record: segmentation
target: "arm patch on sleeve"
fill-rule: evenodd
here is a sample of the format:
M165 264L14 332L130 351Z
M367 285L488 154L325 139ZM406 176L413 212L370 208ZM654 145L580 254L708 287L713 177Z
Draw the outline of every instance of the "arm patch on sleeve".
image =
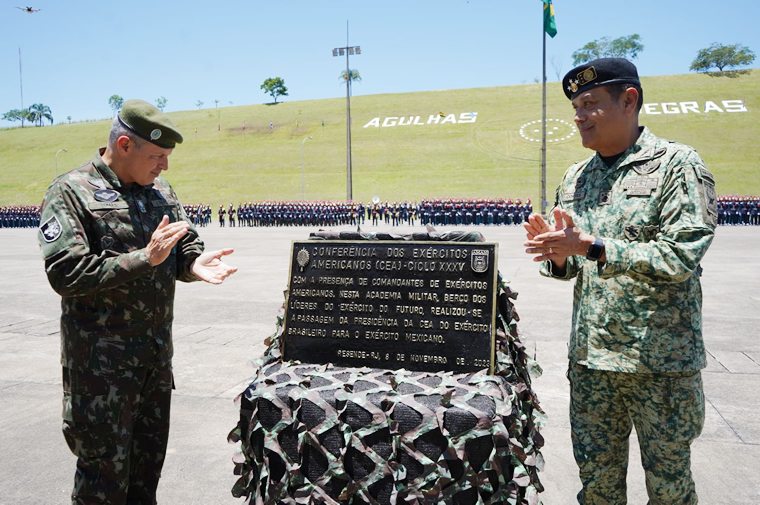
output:
M56 241L62 234L62 227L59 221L56 216L53 216L40 225L39 229L41 233L44 240L49 243Z
M705 221L714 225L717 225L717 201L714 178L710 172L707 169L703 168L699 171L699 181L700 183L703 202L704 216Z

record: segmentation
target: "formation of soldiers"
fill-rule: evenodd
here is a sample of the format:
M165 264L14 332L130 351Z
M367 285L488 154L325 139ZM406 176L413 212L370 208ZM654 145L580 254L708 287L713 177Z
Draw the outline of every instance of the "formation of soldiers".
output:
M447 225L515 225L523 223L533 211L530 199L523 201L519 199L475 199L457 200L448 199L421 202L418 210L422 224Z
M435 199L418 202L387 202L375 201L368 203L340 201L275 201L249 202L237 205L218 205L217 214L219 227L300 226L321 226L379 224L395 226L403 224L413 226L417 224L448 225L506 225L523 223L533 210L530 200L494 199Z
M40 207L36 205L32 206L0 206L0 228L34 228L39 226L40 222Z
M515 225L523 223L533 211L530 199L434 199L417 202L372 202L367 204L341 201L275 201L249 202L237 205L219 206L217 213L219 226L241 226L248 227L271 226L331 226L351 224L392 225L404 224L413 226L417 224L448 225ZM747 196L728 195L718 197L718 225L760 225L760 196ZM0 228L33 228L39 226L40 210L38 205L0 206ZM194 225L204 227L212 223L212 207L207 204L184 205L185 212Z
M718 213L718 224L729 225L760 225L760 196L754 196L748 197L744 196L729 195L718 197L717 207Z
M205 204L192 204L190 205L183 205L185 212L192 223L196 226L204 227L209 225L212 220L212 211L210 206Z
M218 223L220 227L234 227L239 226L248 227L271 226L332 226L348 224L360 224L364 222L364 204L341 201L265 201L263 202L249 202L237 205L229 204L226 208L222 203L217 210Z

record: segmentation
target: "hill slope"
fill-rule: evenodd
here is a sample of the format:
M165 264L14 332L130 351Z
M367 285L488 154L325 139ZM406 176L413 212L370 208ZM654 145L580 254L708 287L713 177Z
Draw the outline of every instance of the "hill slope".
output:
M529 197L537 200L539 189L540 133L539 125L541 88L539 84L516 86L352 97L351 106L352 119L353 199L367 201L376 195L385 200L414 200L424 197ZM186 138L171 157L170 170L165 174L185 202L219 203L269 199L344 199L346 195L346 165L345 98L176 112L171 114ZM643 78L646 108L640 120L658 134L696 147L716 176L719 194L760 194L758 170L760 147L755 137L760 129L760 70L739 78L716 78L698 74ZM0 204L38 204L51 178L90 159L98 146L104 145L110 122L105 121L0 130ZM588 156L572 126L572 109L556 82L549 83L547 112L552 141L548 146L547 200L552 201L554 188L568 164Z

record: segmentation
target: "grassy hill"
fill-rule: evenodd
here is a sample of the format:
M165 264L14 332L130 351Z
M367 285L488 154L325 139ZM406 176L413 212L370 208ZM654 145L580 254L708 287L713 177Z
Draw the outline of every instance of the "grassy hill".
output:
M530 85L352 97L353 199L367 201L376 195L385 200L415 200L424 197L529 197L538 201L540 144L524 137L539 139L538 124L528 124L541 118L541 85ZM186 139L174 152L167 176L184 202L220 203L272 199L344 199L346 195L345 98L172 112L172 116ZM656 114L642 114L641 121L659 135L695 146L716 176L719 194L760 194L760 145L756 138L760 128L760 70L739 78L717 78L699 74L643 78L644 100ZM51 178L90 159L98 146L104 145L110 122L104 121L0 130L0 204L38 204ZM572 126L572 109L556 82L548 85L547 115L553 138L547 149L547 191L550 202L560 177L569 164L588 156ZM426 123L431 115L440 123L380 127L386 117L404 117L406 122ZM738 103L722 104L723 100L740 100L747 112L726 112ZM462 113L478 112L475 123L459 123Z

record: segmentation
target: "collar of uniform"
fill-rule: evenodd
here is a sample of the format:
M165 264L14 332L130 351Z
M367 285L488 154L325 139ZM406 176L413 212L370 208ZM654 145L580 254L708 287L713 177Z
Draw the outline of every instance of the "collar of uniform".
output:
M115 189L123 188L121 182L113 171L102 159L102 155L105 151L105 148L100 148L96 154L92 162L95 167L105 181L107 185Z
M102 160L102 155L105 151L105 148L100 148L96 154L95 158L93 160L93 164L106 182L112 188L122 190L128 190L132 192L136 192L145 189L149 189L153 187L155 183L151 183L145 186L142 186L136 183L127 185L123 185L111 168Z
M628 158L627 163L636 162L646 162L661 157L667 150L666 146L646 128L644 128L636 144L635 145L639 148L631 154L634 154Z
M640 127L640 134L634 144L629 147L611 168L620 168L634 162L655 158L663 154L655 149L656 138L647 127ZM595 157L603 164L603 159L597 151Z

